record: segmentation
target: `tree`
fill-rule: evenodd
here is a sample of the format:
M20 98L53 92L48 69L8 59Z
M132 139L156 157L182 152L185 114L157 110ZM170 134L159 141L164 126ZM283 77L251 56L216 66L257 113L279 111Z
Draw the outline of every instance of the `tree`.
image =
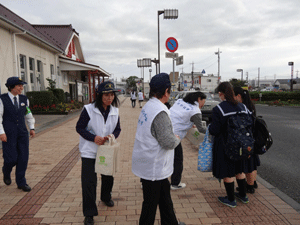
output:
M48 85L47 89L50 91L53 91L56 87L56 81L49 78L46 78L47 82L48 80Z
M136 76L130 76L130 77L126 79L127 87L127 89L132 89L137 90L136 82L136 78L137 79L139 78Z
M248 86L246 84L247 82L243 80L243 81L233 78L229 81L231 83L233 87L241 87Z

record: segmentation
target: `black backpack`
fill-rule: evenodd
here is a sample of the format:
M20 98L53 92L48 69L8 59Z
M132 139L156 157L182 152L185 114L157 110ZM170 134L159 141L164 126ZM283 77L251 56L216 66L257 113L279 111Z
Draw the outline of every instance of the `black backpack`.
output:
M254 149L253 126L253 120L251 115L241 112L237 112L237 113L229 117L227 123L227 136L225 146L225 154L232 160L236 161L246 159L250 157L254 153Z
M261 154L259 155L266 153L273 143L273 140L271 134L268 129L267 126L266 122L263 120L261 116L259 116L255 118L254 129L254 133L253 133L255 141L254 146L254 153L257 154Z

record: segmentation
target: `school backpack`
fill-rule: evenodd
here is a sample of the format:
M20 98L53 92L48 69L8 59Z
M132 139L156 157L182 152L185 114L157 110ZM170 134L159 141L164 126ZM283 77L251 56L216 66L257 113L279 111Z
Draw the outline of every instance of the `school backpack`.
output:
M241 112L237 112L229 117L227 121L227 136L225 146L225 154L232 160L236 161L249 158L254 152L254 148L253 127L253 120L250 114L248 114Z
M254 128L254 132L253 133L255 141L254 146L254 153L257 154L261 154L259 155L266 153L273 143L273 140L271 134L268 129L267 126L266 122L263 120L261 116L259 116L255 118Z

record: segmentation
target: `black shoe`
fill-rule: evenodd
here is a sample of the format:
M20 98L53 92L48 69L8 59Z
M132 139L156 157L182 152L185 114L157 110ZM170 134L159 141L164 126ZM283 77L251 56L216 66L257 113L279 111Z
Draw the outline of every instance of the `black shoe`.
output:
M10 185L11 183L11 178L9 177L3 177L3 180L6 185Z
M85 217L84 221L84 225L94 225L94 220L92 216L88 216L86 217Z
M19 187L18 185L18 189L21 189L25 192L30 192L31 191L31 187L30 186L26 184L25 186Z
M104 202L105 205L109 207L113 207L114 206L114 202L115 201L111 200L107 202Z

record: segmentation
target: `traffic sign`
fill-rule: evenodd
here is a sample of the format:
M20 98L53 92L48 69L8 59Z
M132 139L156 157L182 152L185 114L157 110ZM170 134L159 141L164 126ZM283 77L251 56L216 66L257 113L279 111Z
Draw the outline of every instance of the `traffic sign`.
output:
M173 37L169 37L166 41L166 46L167 50L171 52L175 52L178 48L178 44L177 40Z
M166 52L165 55L166 58L177 58L178 57L178 53L168 52Z
M177 57L176 60L176 65L179 66L177 65L182 65L183 63L183 56L179 56L181 57Z

